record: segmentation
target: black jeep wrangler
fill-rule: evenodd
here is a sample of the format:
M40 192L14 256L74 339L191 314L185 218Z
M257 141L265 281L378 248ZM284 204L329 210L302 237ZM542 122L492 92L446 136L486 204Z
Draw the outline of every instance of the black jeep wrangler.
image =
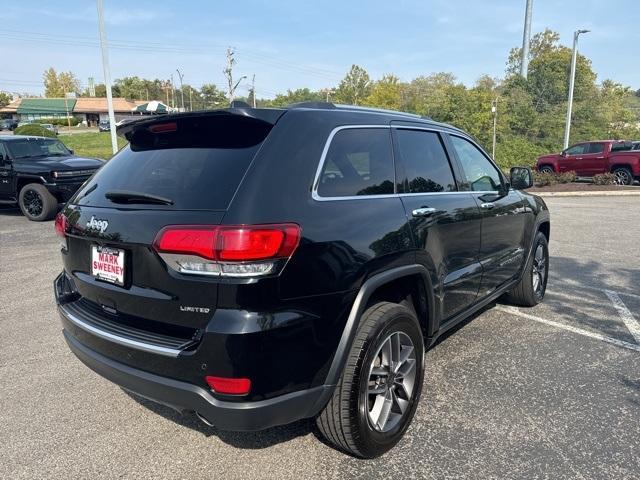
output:
M531 170L518 167L508 180L479 145L461 130L410 114L316 103L281 109L238 108L166 116L129 123L118 131L130 142L71 199L55 221L61 241L64 269L54 284L64 336L73 353L90 368L125 389L183 411L193 411L205 423L232 430L259 430L313 416L329 443L363 458L380 455L399 441L414 415L423 383L425 350L443 333L504 294L516 304L532 306L544 299L548 268L549 213L542 199L519 190L531 185Z
M18 204L23 214L29 219L35 221L42 221L52 219L57 212L59 203L65 203L91 175L104 164L103 160L76 157L63 143L56 139L42 137L22 136L0 136L0 204Z

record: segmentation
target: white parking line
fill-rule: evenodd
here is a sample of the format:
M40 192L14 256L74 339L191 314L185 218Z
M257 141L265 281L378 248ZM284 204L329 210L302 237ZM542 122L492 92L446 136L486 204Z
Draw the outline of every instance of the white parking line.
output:
M550 276L549 281L552 284L556 284L565 286L570 285L573 287L580 288L602 292L605 290L601 287L598 287L591 285L581 283L571 279ZM617 294L620 295L638 299L640 299L640 295L634 293L626 292L619 292L618 290Z
M637 344L640 344L640 323L637 321L616 292L609 290L604 290L607 297L611 300L621 319L634 338Z
M621 347L639 352L640 352L640 345L637 345L624 341L572 326L538 317L522 312L514 307L498 306L494 309L501 311L551 326L575 333L591 338L599 340Z

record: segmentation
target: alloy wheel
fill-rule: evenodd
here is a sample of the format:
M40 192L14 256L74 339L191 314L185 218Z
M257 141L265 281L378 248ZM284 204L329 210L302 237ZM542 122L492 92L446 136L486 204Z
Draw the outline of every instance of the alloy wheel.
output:
M629 173L625 170L618 170L614 173L615 179L615 183L619 185L629 185L632 183L630 177Z
M373 429L380 432L386 432L395 428L409 409L416 381L416 365L415 348L409 336L402 332L394 332L385 339L374 357L369 370L367 398L368 418Z
M23 200L24 206L29 215L33 217L37 217L42 213L44 206L43 198L41 196L37 191L29 189L24 193Z
M546 256L543 244L539 244L536 249L534 255L532 273L532 284L535 294L539 297L541 297L544 291L547 269Z

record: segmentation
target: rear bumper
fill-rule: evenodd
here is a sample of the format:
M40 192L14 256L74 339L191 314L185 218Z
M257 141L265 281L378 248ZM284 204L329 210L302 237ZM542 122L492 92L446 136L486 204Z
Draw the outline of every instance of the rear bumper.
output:
M294 392L265 400L252 402L226 402L215 398L206 390L198 386L157 375L134 368L106 357L79 342L72 334L64 330L64 337L72 352L86 365L100 375L124 388L149 399L168 406L180 412L190 411L196 412L211 424L223 430L240 431L255 431L286 424L305 418L313 417L319 413L331 396L333 388L325 385L305 390Z

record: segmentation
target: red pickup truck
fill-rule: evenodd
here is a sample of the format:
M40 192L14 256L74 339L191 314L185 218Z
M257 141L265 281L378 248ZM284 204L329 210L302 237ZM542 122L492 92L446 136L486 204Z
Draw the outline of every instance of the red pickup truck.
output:
M635 180L640 180L640 150L632 150L634 144L630 142L607 140L605 141L595 141L578 143L566 149L559 154L546 155L539 157L536 163L536 168L539 172L556 173L574 171L578 177L591 177L595 175L610 172L615 174L617 184L632 185Z

